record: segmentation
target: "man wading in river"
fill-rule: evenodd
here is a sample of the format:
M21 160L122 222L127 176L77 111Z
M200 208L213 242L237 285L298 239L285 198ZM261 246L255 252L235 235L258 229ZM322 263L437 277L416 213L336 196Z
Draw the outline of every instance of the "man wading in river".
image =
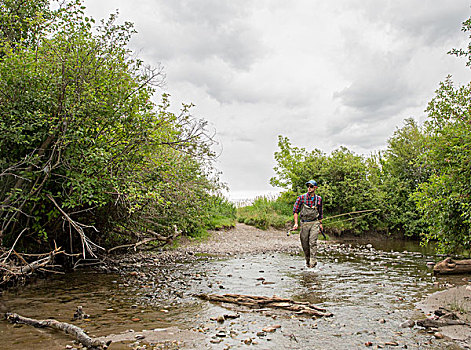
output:
M316 194L317 184L315 180L311 180L306 183L308 189L306 194L301 195L297 198L293 208L294 222L293 230L298 229L298 216L300 217L301 223L301 227L300 238L302 247L305 255L307 267L315 267L317 263L316 255L317 251L317 240L319 232L323 229L322 222L323 215L322 204L322 198Z

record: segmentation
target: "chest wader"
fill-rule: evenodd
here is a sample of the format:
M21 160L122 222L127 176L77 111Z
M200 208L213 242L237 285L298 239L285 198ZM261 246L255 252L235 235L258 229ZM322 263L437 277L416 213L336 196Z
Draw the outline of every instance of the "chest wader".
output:
M316 266L317 262L316 256L317 250L317 240L320 229L318 220L319 214L317 204L317 195L315 198L315 203L313 207L309 207L304 202L300 212L301 226L300 238L302 247L305 255L306 263L307 267L312 267Z

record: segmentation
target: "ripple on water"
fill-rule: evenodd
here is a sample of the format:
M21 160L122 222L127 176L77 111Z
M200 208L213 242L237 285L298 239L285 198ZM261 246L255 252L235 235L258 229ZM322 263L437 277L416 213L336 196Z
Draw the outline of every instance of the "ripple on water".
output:
M29 286L17 293L9 292L3 296L12 310L29 317L38 318L52 317L69 322L77 305L82 305L86 313L91 315L90 320L77 322L94 336L123 332L131 328L136 331L175 326L188 329L197 328L208 336L201 348L222 348L226 346L240 347L247 338L253 338L263 349L298 348L342 349L363 348L366 341L378 345L392 341L412 349L454 348L444 340L438 341L416 329L400 328L401 322L414 316L414 304L435 290L434 279L424 265L430 258L423 252L409 253L376 246L338 244L319 248L319 266L312 270L305 269L303 256L287 254L255 254L216 260L202 260L190 263L154 266L141 266L146 275L136 277L79 272L64 276L56 276ZM233 293L287 297L318 304L334 314L333 318L313 319L272 310L263 313L245 310L238 319L220 324L209 319L225 313L242 311L239 307L220 305L201 301L193 296L200 293ZM35 349L62 349L71 340L66 336L51 332L40 331L24 326L18 328L2 321L0 328L3 349L14 350L34 344ZM263 328L275 322L282 326L273 333L257 336ZM215 344L210 342L218 332L222 342Z

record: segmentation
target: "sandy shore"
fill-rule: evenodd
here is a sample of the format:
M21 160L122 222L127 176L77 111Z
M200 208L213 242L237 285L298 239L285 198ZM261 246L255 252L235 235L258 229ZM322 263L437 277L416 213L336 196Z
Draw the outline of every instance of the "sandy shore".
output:
M291 235L287 237L286 232L273 229L261 230L249 225L238 223L235 229L224 231L212 231L210 236L205 240L200 243L196 243L188 239L182 242L181 246L177 250L218 255L236 255L248 253L279 252L298 252L300 249L300 244L299 235Z
M419 308L425 313L427 317L432 317L435 310L439 309L441 307L451 311L457 315L459 319L467 322L471 325L471 285L464 285L437 292L429 296L422 302L418 304ZM439 332L445 336L457 341L466 348L471 348L471 326L465 325L453 325L451 326L439 327Z

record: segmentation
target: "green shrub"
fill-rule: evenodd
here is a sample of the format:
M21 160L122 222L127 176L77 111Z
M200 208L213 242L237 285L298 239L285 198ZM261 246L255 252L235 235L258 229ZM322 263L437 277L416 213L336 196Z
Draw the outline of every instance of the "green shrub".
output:
M262 196L256 198L253 204L248 206L242 207L237 209L238 221L265 230L271 227L282 229L291 223L291 218L292 204L289 204L285 196L273 197Z

